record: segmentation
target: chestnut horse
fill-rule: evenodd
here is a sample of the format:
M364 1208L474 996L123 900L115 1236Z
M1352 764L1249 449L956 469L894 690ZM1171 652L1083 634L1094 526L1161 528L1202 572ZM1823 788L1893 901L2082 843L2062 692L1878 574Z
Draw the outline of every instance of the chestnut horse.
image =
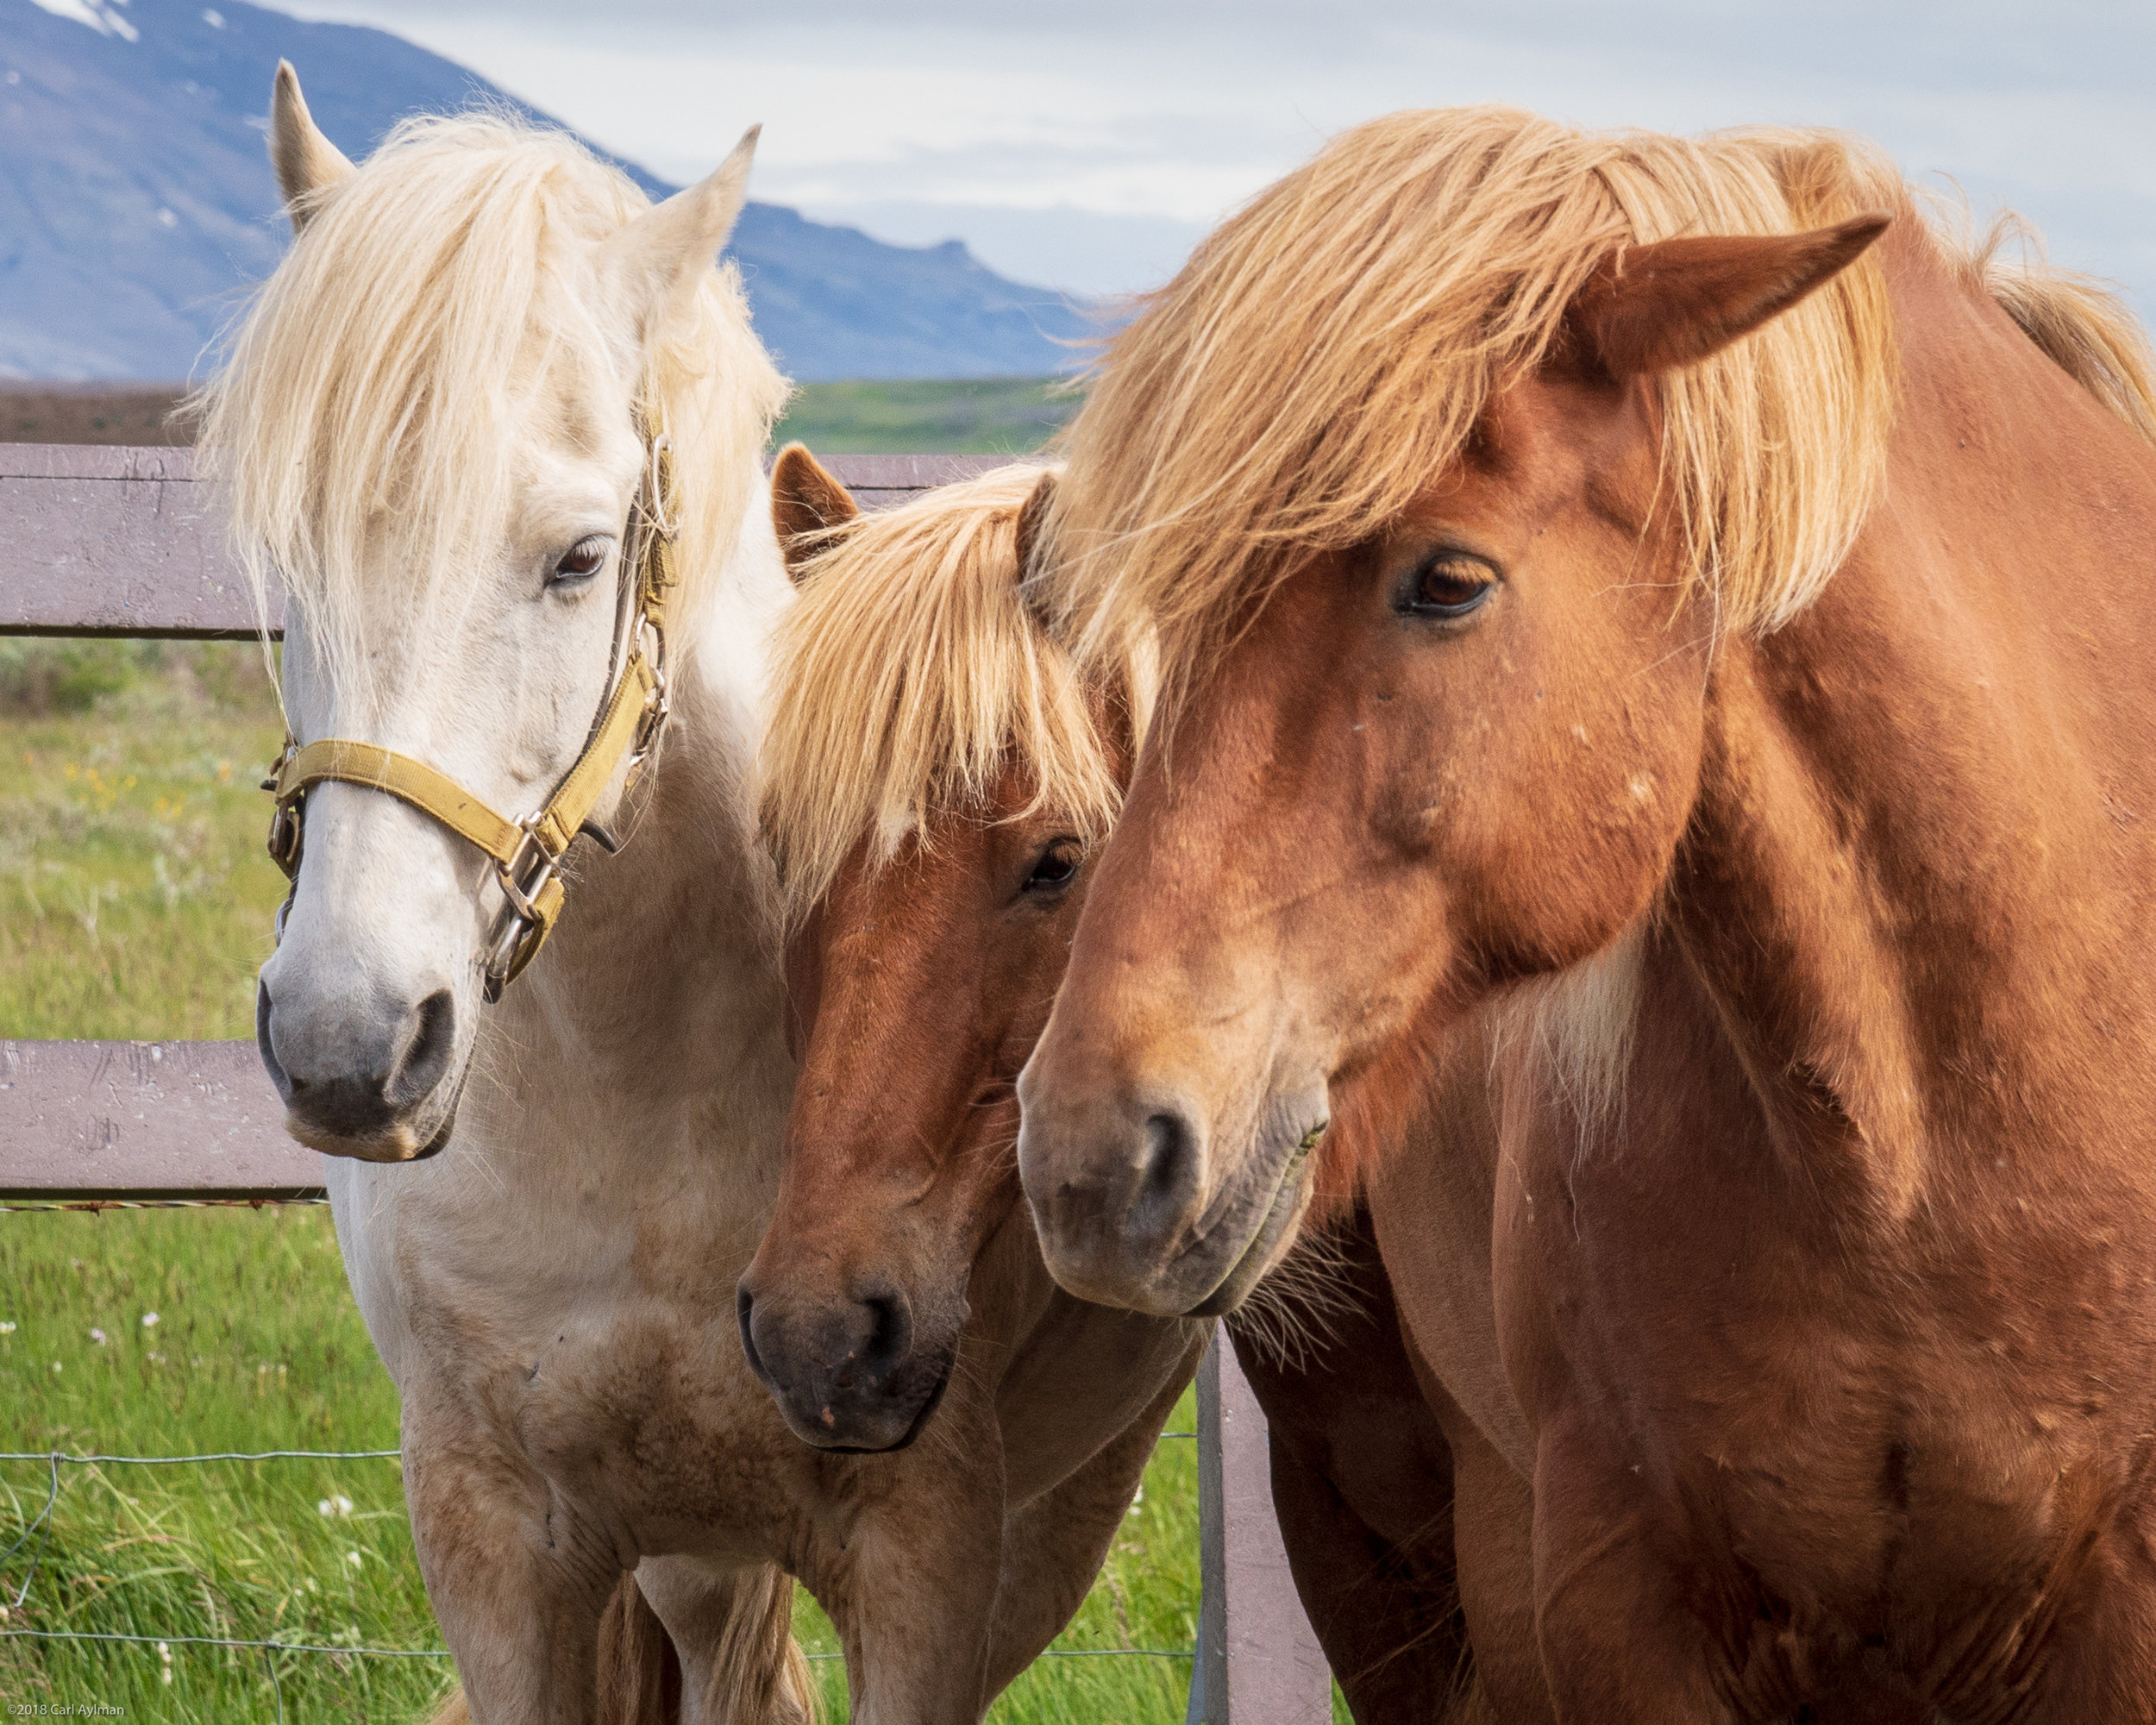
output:
M1016 1177L1014 1081L1048 1015L1087 886L1087 856L1111 823L1128 763L1129 718L1108 679L1080 680L1022 594L1028 534L1054 483L1040 468L1011 467L869 518L796 445L774 469L774 520L804 592L774 643L762 808L790 902L787 974L800 1067L776 1213L740 1290L747 1351L798 1433L819 1447L884 1448L950 1427L955 1516L1003 1517L1003 1562L1063 1563L1058 1623L1075 1607L1120 1521L1165 1415L1190 1376L1207 1325L1078 1303L1047 1278ZM1467 1693L1453 1594L1451 1452L1418 1387L1367 1230L1351 1229L1326 1252L1317 1288L1275 1289L1274 1346L1237 1343L1273 1427L1275 1490L1292 1565L1327 1654L1360 1721L1429 1722Z
M904 1467L916 1497L933 1480L934 1565L924 1552L920 1582L998 1622L995 1662L981 1672L983 1708L1070 1619L1098 1571L1168 1415L1194 1372L1210 1326L1087 1305L1059 1290L1044 1270L1009 1159L1018 1123L1011 1085L1053 989L1020 974L1011 981L1031 1019L1012 1059L981 1019L1008 1004L995 994L969 1019L965 1000L928 991L919 963L921 898L881 891L910 870L878 871L874 859L828 882L792 821L777 821L788 921L789 1039L800 1062L771 1227L738 1284L742 1350L797 1436L817 1451L856 1456L855 1470ZM827 552L774 638L764 808L827 810L853 787L888 800L876 831L895 845L933 764L918 746L940 734L938 702L1038 694L993 626L962 635L975 650L963 666L941 657L951 622L1006 596L981 592L981 571L1010 593L1015 519L1037 474L1008 468L880 517L864 518L843 552ZM774 470L774 518L802 580L801 513L813 505L818 523L855 515L848 494L794 445ZM1056 894L1028 894L1057 867L1054 845L1028 878L1030 832L1000 831L993 886L1020 929L1053 913ZM1086 725L1065 691L1050 691L1038 705L1068 724ZM959 1057L981 1049L987 1070Z
M2059 1722L2156 1720L2156 1112L2151 1096L2156 621L2156 467L2147 344L2113 301L2040 266L2009 272L1928 227L1891 167L1829 134L1592 136L1504 110L1396 115L1347 134L1227 223L1107 349L1048 524L1059 600L1100 653L1156 649L1163 696L1084 909L1063 988L1022 1081L1021 1172L1052 1273L1073 1292L1161 1314L1230 1304L1287 1245L1288 1220L1365 1189L1413 1340L1531 1492L1532 1609L1557 1717L1599 1724L1816 1718ZM1399 1132L1430 1055L1475 1014L1492 1034L1488 1106L1436 1137Z

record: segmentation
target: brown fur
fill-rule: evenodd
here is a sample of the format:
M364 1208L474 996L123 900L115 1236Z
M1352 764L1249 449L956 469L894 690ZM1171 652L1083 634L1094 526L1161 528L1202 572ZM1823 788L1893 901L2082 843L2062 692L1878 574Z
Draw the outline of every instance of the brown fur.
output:
M830 477L798 446L774 473L774 523L817 523L789 543L807 578L774 662L766 807L797 910L787 955L790 1035L800 1063L775 1215L740 1289L749 1357L800 1437L823 1449L906 1451L912 1472L944 1482L914 1585L945 1596L981 1649L976 1707L983 1708L1069 1622L1097 1572L1165 1419L1195 1367L1204 1328L1090 1308L1058 1292L1042 1270L1009 1169L1009 1073L952 1059L999 1043L994 1014L1018 1013L1008 1045L1036 1028L1054 979L1035 976L1049 948L984 920L968 961L1009 967L1009 984L970 1010L955 986L923 970L945 954L917 938L966 928L934 900L970 882L983 856L1013 856L1070 818L1006 777L969 791L964 761L998 758L1013 732L1108 770L1059 656L1037 643L1017 595L1016 521L1025 499L1045 485L1037 470L1015 470L956 486L886 516L842 521ZM811 762L851 753L859 787L814 774ZM931 1569L937 1550L963 1545L972 1561ZM843 1600L836 1576L811 1575L822 1596ZM893 807L918 809L902 835L888 831ZM923 687L957 666L957 692ZM950 1669L958 1647L919 1650Z
M630 1574L619 1580L601 1618L599 1633L599 1725L675 1725L681 1715L681 1669L671 1642ZM462 1689L458 1688L428 1721L426 1725L471 1725L471 1716Z
M1297 1590L1357 1722L1470 1721L1481 1703L1455 1568L1452 1452L1443 1426L1419 1386L1401 1337L1393 1294L1363 1217L1333 1233L1333 1308L1291 1358L1250 1338L1242 1322L1232 1322L1238 1357L1269 1421L1273 1497Z
M781 391L713 256L745 185L747 143L709 179L656 208L569 141L473 116L405 126L310 221L251 320L238 373L218 388L243 525L328 547L336 516L361 531L360 560L326 555L286 616L294 723L340 729L319 612L342 597L389 733L493 796L574 759L615 639L608 580L561 606L536 584L564 523L620 524L647 467L643 433L671 436L679 586L668 602L673 737L621 811L636 839L617 858L579 861L576 906L516 991L482 1013L472 960L473 861L388 798L310 800L310 886L297 895L264 997L315 995L332 1054L417 971L458 991L459 1038L444 1079L458 1122L442 1156L392 1170L338 1158L327 1176L355 1296L401 1395L407 1500L428 1595L479 1721L590 1725L602 1705L629 1718L678 1710L737 1725L803 1725L813 1693L788 1628L798 1573L839 1623L861 1719L978 1720L993 1674L1031 1656L1083 1561L1054 1534L1059 1491L1091 1502L1134 1463L1125 1448L1069 1456L1018 1561L1004 1564L997 1410L962 1385L928 1441L903 1457L821 1454L790 1433L742 1352L734 1288L771 1210L792 1085L768 860L755 844L748 776L762 702L762 642L793 597L769 530L757 455ZM454 542L498 506L501 530L473 561L405 561L437 529ZM423 591L473 624L436 637L407 599Z
M1574 303L1570 319L1587 353L1614 378L1651 376L1704 362L1722 348L1783 313L1839 273L1887 229L1890 216L1870 214L1807 235L1790 246L1769 249L1729 236L1701 236L1621 248L1595 271Z
M806 446L795 441L781 448L773 466L772 491L774 529L790 574L798 581L804 578L827 536L861 513L847 489L817 462Z
M1087 403L1062 440L1069 470L1050 521L1057 602L1095 649L1120 654L1156 637L1169 704L1277 581L1315 549L1347 549L1382 531L1463 455L1492 398L1561 343L1582 291L1618 250L1695 236L1780 234L1910 207L1898 173L1863 143L1828 132L1753 129L1687 141L1645 132L1587 133L1514 110L1485 107L1398 113L1351 129L1225 223L1106 347ZM1662 479L1684 552L1668 571L1679 586L1709 588L1727 627L1769 630L1800 610L1839 563L1875 492L1892 401L1893 358L1879 278L1860 264L1734 347L1653 380Z
M1015 575L1021 521L1037 521L1037 499L1055 484L1046 469L1014 464L943 488L897 509L835 523L792 570L803 592L774 637L774 709L762 748L762 831L781 871L789 926L828 891L864 837L876 867L931 832L933 809L979 810L989 800L1008 750L1026 762L1034 806L1058 805L1084 838L1097 836L1111 820L1120 794L1067 650L1042 629ZM822 490L805 450L787 477ZM806 495L787 505L788 518L814 510Z
M1665 489L1664 380L1558 363L1526 368L1486 399L1457 461L1354 544L1301 543L1269 594L1190 665L1189 697L1142 758L1077 929L1069 972L1025 1078L1021 1166L1059 1280L1152 1311L1205 1297L1302 1183L1364 1189L1413 1351L1463 1412L1531 1510L1457 1535L1460 1560L1503 1576L1492 1604L1532 1632L1558 1720L1596 1724L2156 1721L2156 1096L2151 673L2156 667L2156 462L2146 442L2145 348L2119 313L2040 278L2002 308L1920 223L1899 220L1874 254L1902 363L1883 487L1835 569L1773 632L1739 633L1687 570L1693 547ZM1683 329L1625 338L1629 354L1687 354L1745 322L1745 285L1792 267L1802 237L1752 239L1749 265L1677 254L1651 303ZM1402 608L1463 558L1491 572L1488 601L1452 618ZM1248 352L1277 310L1256 299L1222 311L1206 340ZM1427 1081L1467 1036L1489 1051L1432 1104ZM1568 1023L1612 1057L1552 1063ZM1314 1182L1293 1151L1329 1119Z
M920 1441L933 1442L956 1399L994 1389L1003 1423L1006 1489L1024 1498L1056 1451L1122 1426L1094 1474L1013 1513L1004 1564L1029 1553L1037 1583L1002 1596L1033 1603L1035 1646L1075 1610L1123 1514L1154 1437L1195 1361L1201 1326L1106 1312L1054 1290L1033 1245L1009 1148L1018 1126L1012 1086L1053 1000L1087 883L1088 813L1040 790L1036 752L993 702L942 710L995 715L993 734L923 733L908 782L951 784L946 761L992 747L1003 766L980 792L946 791L893 850L856 801L843 866L801 916L787 949L794 1044L802 1060L778 1210L746 1279L761 1360L812 1439L880 1445L912 1432L949 1385ZM1310 1277L1277 1277L1258 1328L1238 1339L1271 1423L1289 1553L1327 1653L1365 1724L1480 1718L1454 1591L1451 1449L1406 1354L1386 1282L1364 1236L1351 1228ZM915 522L862 527L820 554L774 675L780 727L857 725L819 745L874 750L874 711L824 699L837 675L828 649L811 654L819 609L902 582L912 616L966 618L999 638L1015 628L1038 637L1025 651L995 643L1000 663L1062 665L1041 620L1016 604L1044 480L1026 493L953 486L913 505ZM987 649L895 625L868 634L850 606L835 613L855 656L854 686L878 687L881 655L906 663L975 662ZM1083 687L1088 733L1112 785L1127 770L1129 724L1110 681ZM855 1314L866 1298L899 1304L907 1315L909 1348L886 1360ZM785 787L797 825L839 812L796 776ZM1068 881L1028 893L1027 876L1051 853L1075 860ZM1008 607L944 605L941 586L1000 593ZM774 485L820 489L805 451ZM774 497L780 522L799 505ZM925 567L893 568L901 552Z

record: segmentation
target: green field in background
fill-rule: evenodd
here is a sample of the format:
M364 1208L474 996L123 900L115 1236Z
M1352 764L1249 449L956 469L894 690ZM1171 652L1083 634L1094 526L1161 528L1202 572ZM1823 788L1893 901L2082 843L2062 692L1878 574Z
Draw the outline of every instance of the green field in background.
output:
M976 453L1023 455L1037 450L1076 412L1080 399L1056 381L1034 379L820 383L803 386L774 433L774 448L797 439L819 453Z
M254 978L285 883L260 850L267 801L254 788L281 736L260 656L252 646L0 643L0 1037L215 1038L251 1035ZM397 1445L397 1399L352 1302L325 1208L0 1214L0 1450L160 1455L274 1448L367 1449ZM43 1523L50 1476L42 1461L0 1463L0 1627L423 1649L442 1645L418 1578L395 1460L63 1469L60 1497ZM284 1721L354 1720L398 1725L423 1717L449 1680L445 1661L291 1653L250 1652L0 1637L0 1697L10 1703L126 1707L128 1719L270 1725ZM1059 1647L1187 1649L1194 1644L1198 1592L1194 1445L1164 1442L1107 1566ZM1182 1716L1187 1659L1087 1658L1041 1660L997 1703L994 1725L1169 1725ZM837 1651L828 1621L803 1594L796 1628L812 1653ZM818 1660L830 1721L846 1717L843 1668ZM1188 1396L1170 1427L1188 1431L1195 1419Z
M800 385L772 446L796 439L827 453L1029 453L1039 448L1076 411L1077 400L1052 379L993 379L832 382ZM36 385L0 385L0 441L135 444L191 441L192 426L168 418L179 397L171 386L119 387L85 397L41 392Z

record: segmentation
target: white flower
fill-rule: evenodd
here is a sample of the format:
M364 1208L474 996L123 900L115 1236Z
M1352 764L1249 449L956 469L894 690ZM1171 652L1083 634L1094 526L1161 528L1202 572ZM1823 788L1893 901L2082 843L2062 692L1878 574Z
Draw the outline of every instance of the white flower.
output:
M60 1375L63 1370L62 1364L57 1360L52 1363L51 1371L53 1375Z
M363 1559L360 1552L357 1551L349 1551L347 1555L347 1562L355 1568L362 1566Z
M94 1343L99 1346L103 1346L107 1339L105 1333L101 1328L92 1327L89 1333L91 1338Z
M0 1321L0 1335L14 1333L17 1328L17 1324L13 1321Z
M168 1686L172 1681L172 1659L169 1644L160 1641L157 1645L161 1664L161 1682Z
M160 1314L154 1311L144 1313L141 1320L141 1327L147 1329L154 1327L160 1322Z
M354 1507L352 1500L340 1493L319 1501L317 1505L318 1514L326 1519L334 1516L341 1518L348 1517L352 1514Z

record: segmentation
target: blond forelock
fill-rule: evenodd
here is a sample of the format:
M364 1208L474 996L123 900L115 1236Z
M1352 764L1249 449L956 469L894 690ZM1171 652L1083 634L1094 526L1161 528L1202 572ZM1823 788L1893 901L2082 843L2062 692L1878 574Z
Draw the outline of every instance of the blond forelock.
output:
M938 489L894 511L857 518L837 530L805 572L800 596L775 633L771 665L771 715L761 754L762 829L780 867L788 922L796 922L827 892L849 856L866 840L873 861L887 862L909 837L929 844L935 819L990 812L990 799L1009 766L1030 779L1031 796L1020 813L1050 806L1066 812L1081 837L1098 838L1113 821L1120 800L1118 776L1087 691L1020 586L1018 518L1044 469L1016 465Z
M361 620L369 541L387 532L398 555L373 560L373 579L404 581L418 615L453 609L470 596L470 574L498 555L530 415L554 405L545 390L584 367L617 364L620 331L593 298L589 249L651 206L633 182L567 135L494 110L402 122L350 179L328 195L234 332L226 367L200 394L204 468L222 482L236 552L260 591L280 584L305 618L331 680L348 687L368 674ZM693 593L730 555L754 493L755 461L787 388L750 329L737 276L730 266L709 272L683 316L643 355L637 406L674 436L680 568Z
M1695 234L1786 234L1875 210L1908 210L1899 173L1869 147L1830 132L1757 130L1687 140L1641 132L1590 134L1516 110L1487 107L1395 114L1345 133L1222 225L1108 345L1062 448L1070 468L1049 523L1058 602L1093 649L1158 630L1166 678L1173 685L1300 559L1374 536L1457 460L1493 395L1548 354L1567 309L1596 266L1620 247ZM1877 486L1895 391L1883 278L1866 259L1762 329L1695 367L1660 379L1666 493L1679 514L1691 580L1710 582L1724 627L1768 630L1802 608L1842 560Z

